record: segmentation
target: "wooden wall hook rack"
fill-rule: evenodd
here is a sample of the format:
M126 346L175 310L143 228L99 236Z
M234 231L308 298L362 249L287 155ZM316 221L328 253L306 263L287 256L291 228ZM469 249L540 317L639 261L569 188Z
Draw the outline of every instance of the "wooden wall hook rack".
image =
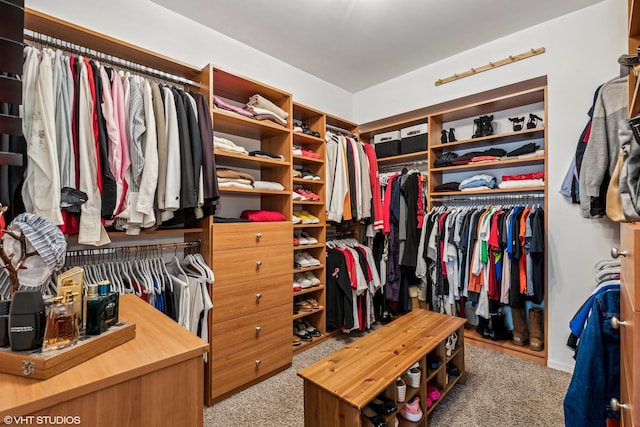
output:
M533 48L526 52L515 55L511 55L507 58L496 61L490 62L488 64L478 67L473 67L469 70L460 73L456 73L447 77L439 79L435 82L435 86L438 86L473 75L515 62L541 54L545 52L545 47L540 48Z

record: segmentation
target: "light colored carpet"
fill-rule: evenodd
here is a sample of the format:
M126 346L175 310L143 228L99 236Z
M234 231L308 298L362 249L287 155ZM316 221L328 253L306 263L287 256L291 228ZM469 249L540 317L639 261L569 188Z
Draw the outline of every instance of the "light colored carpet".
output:
M564 425L562 402L571 378L570 374L551 369L522 359L472 345L465 344L466 365L468 374L466 383L455 385L430 416L428 423L430 427L491 427L496 426L551 427ZM303 368L329 355L357 339L360 335L334 337L294 357L292 367L209 408L204 411L205 426L216 427L253 427L257 426L300 427L304 426L303 381L296 373Z

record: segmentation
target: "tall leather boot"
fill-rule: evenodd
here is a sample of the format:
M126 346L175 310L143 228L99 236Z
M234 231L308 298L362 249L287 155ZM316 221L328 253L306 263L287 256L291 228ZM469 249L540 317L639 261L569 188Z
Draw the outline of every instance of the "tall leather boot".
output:
M528 334L527 327L525 319L525 311L524 307L519 308L515 308L511 308L513 322L514 326L512 343L519 346L523 346L527 345L528 341Z
M512 333L507 327L505 323L505 316L501 313L496 314L491 314L491 332L490 339L497 341L502 340L511 340L513 337Z
M489 319L487 319L481 316L478 316L478 324L476 327L476 332L480 334L483 338L489 338L490 334L489 323Z
M541 308L531 308L529 311L529 318L530 338L529 349L536 351L542 351L544 348L544 332L543 317L544 313Z

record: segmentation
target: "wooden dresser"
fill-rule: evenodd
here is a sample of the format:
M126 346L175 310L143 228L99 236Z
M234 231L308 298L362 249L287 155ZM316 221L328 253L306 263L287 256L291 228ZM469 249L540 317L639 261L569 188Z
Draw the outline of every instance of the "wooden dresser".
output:
M208 347L207 343L189 332L136 296L127 295L120 297L120 320L136 323L136 338L46 380L36 380L8 374L0 374L0 425L26 424L31 425L48 425L53 424L93 426L97 427L124 426L140 427L149 426L203 426L204 354ZM66 422L61 422L62 417L80 417Z
M209 404L213 403L266 377L290 366L292 362L291 340L292 336L291 318L293 310L291 294L291 273L293 261L292 248L292 222L262 223L212 224L213 241L212 266L215 273L215 282L212 292L213 303L211 335L211 388L209 392Z
M620 329L621 377L621 388L620 405L622 425L625 427L640 426L640 394L637 389L640 384L640 370L635 366L636 358L640 356L640 328L635 326L640 324L640 291L637 281L640 277L640 224L634 223L621 223L620 228L620 249L612 249L612 255L621 259L620 321L618 325ZM634 259L639 255L639 260Z

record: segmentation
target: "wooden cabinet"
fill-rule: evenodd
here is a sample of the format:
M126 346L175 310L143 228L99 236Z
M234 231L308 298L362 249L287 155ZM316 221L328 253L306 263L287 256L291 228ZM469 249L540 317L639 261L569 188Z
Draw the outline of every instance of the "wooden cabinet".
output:
M203 426L202 406L204 385L203 356L209 345L139 298L133 295L125 295L120 298L120 319L136 324L136 338L48 379L40 381L7 374L0 374L0 420L21 416L80 417L81 425L99 426ZM0 425L8 425L13 423L0 421Z
M414 310L320 361L299 371L298 375L304 379L305 406L305 427L333 426L338 427L369 426L369 422L362 413L363 408L372 400L382 393L395 401L399 412L409 399L418 394L423 417L419 422L410 425L427 426L427 415L437 406L456 383L466 381L464 353L464 319L422 310ZM418 388L407 387L404 402L398 402L395 382L416 362L422 372ZM437 388L441 396L426 409L425 405L428 385ZM454 332L457 338L456 344L448 354L446 341ZM460 375L454 376L446 373L454 364ZM390 414L387 424L392 426ZM404 421L399 414L398 420Z
M211 404L289 366L292 360L290 318L293 309L291 299L292 239L293 229L291 220L292 164L290 117L285 125L243 116L226 110L215 108L213 112L214 135L227 139L249 151L264 151L282 158L257 157L215 149L216 167L234 169L251 175L257 180L274 182L281 185L283 189L269 189L221 187L220 216L238 218L244 210L261 210L276 211L284 215L286 221L241 223L211 223L211 263L216 279L212 290L213 312L211 318L211 356L208 368L208 391L207 402ZM290 115L292 110L291 94L212 67L210 71L212 94L230 103L246 104L251 96L258 94L272 102Z
M620 236L621 242L619 250L621 263L620 316L620 359L621 395L619 401L626 406L621 406L621 413L622 425L626 427L640 425L640 394L637 389L640 382L640 371L636 366L636 361L640 351L640 303L640 292L635 278L640 275L640 264L635 258L640 252L640 224L634 223L621 223L620 228Z

